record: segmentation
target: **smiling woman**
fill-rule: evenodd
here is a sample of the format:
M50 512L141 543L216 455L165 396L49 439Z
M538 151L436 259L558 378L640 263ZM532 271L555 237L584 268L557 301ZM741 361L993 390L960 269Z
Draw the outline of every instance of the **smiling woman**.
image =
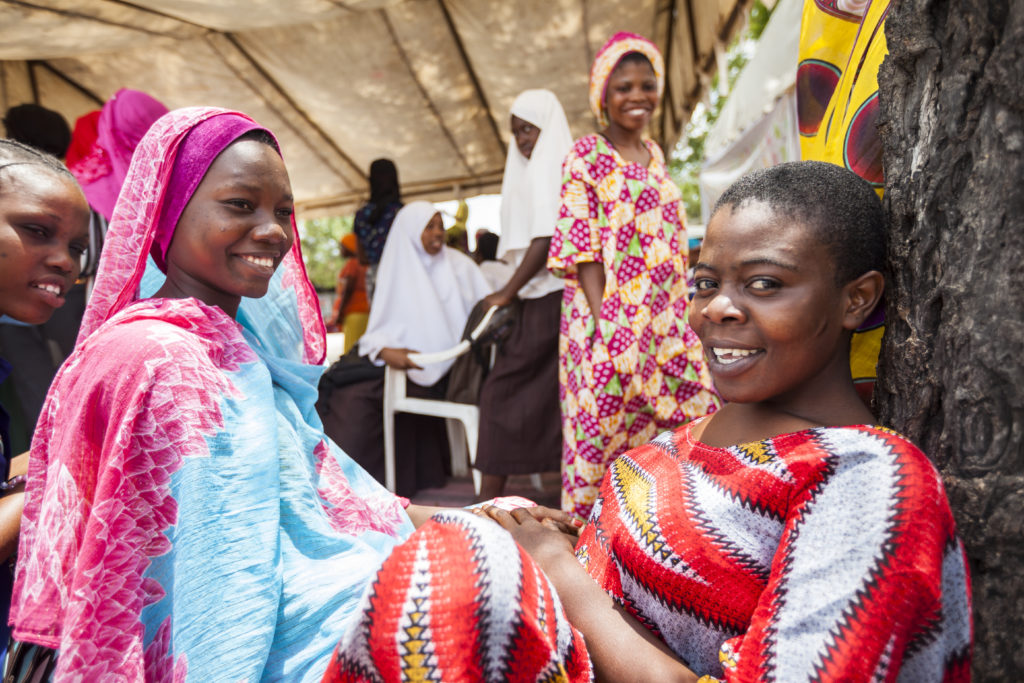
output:
M17 639L60 650L55 679L318 680L330 652L347 627L371 571L413 527L401 501L379 485L324 435L314 407L324 348L324 330L315 293L304 272L294 227L289 179L274 138L246 115L199 108L174 111L157 121L140 144L112 219L100 271L76 348L52 385L34 440L27 487L13 623ZM210 586L217 587L216 609L210 609Z
M88 205L75 180L57 159L11 140L0 139L0 314L31 324L44 324L65 301L65 296L79 275L81 259L88 243ZM21 483L24 455L15 457L9 432L9 415L0 404L0 542L0 661L5 656L10 633L6 623L13 579L11 558L16 550L24 495ZM12 369L12 365L0 357L0 384L5 381Z
M718 404L696 339L685 323L687 246L680 191L668 175L661 149L645 133L664 86L664 63L654 43L634 34L622 33L613 36L598 54L591 71L590 105L603 130L577 140L565 161L561 210L548 255L547 268L565 280L559 348L559 375L563 430L563 509L585 519L590 511L606 468L620 454L651 439L657 433L714 411Z
M80 270L80 260L88 245L88 206L84 204L84 196L71 175L45 163L41 154L4 139L0 144L0 273L0 312L22 321L34 324L45 322L64 301L64 296L73 284Z

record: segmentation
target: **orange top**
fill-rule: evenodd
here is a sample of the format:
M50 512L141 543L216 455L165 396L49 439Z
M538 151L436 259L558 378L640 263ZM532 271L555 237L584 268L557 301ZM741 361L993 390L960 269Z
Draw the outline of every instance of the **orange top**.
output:
M343 267L339 274L337 291L339 296L335 300L335 318L337 318L337 310L341 303L342 285L343 280L348 279L348 286L352 291L346 306L342 313L346 315L350 313L369 313L369 301L367 295L365 280L366 266L360 264L357 258L350 258Z

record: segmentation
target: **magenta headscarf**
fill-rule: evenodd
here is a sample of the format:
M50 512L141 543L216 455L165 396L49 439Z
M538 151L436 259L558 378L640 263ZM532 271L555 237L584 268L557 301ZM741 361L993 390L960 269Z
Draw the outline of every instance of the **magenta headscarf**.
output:
M127 173L135 149L152 124L168 111L167 107L146 93L129 89L121 89L105 103L96 122L95 138L92 142L92 150L82 154L82 160L90 163L69 162L69 168L79 181L91 206L110 220L122 185ZM71 145L76 146L75 136L81 133L77 124ZM87 130L83 130L82 134L92 134Z
M164 259L180 215L214 159L232 142L248 131L264 128L244 114L223 109L194 107L172 111L155 122L136 150L110 223L94 289L82 321L77 344L81 343L102 324L139 298L139 287L150 254L163 269ZM276 287L293 292L288 315L297 316L295 324L301 328L300 357L307 363L321 363L325 348L325 332L315 291L308 279L301 256L300 241L297 237L279 267L283 271ZM271 305L269 296L249 302L254 306ZM298 236L293 216L292 227Z

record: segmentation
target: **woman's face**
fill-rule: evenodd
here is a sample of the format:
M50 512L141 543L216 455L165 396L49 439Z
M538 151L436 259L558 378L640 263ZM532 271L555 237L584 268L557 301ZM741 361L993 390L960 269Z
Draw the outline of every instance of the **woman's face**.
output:
M747 202L739 208L724 206L711 219L694 274L696 291L689 311L689 323L700 339L716 387L724 400L747 403L770 401L783 408L812 400L844 370L849 378L848 351L845 342L846 287L836 285L833 256L811 227L778 214L763 202Z
M432 255L439 254L445 245L445 232L442 218L440 213L435 213L429 221L421 234L421 242L423 247L427 254Z
M27 323L38 324L46 322L57 308L64 304L66 295L80 273L82 256L88 247L89 207L75 180L40 165L27 163L14 165L0 171L0 312Z
M511 119L511 130L518 150L526 159L530 159L534 147L539 137L540 129L531 123L512 114Z
M608 119L611 126L617 126L627 131L643 131L649 123L658 104L658 89L657 78L650 63L629 61L620 63L610 75L606 91L605 105Z
M167 256L167 275L182 295L194 297L209 305L216 305L233 317L242 297L259 298L267 292L270 280L281 261L291 248L294 240L291 222L294 205L289 179L282 159L271 146L254 140L241 140L230 145L214 161L186 206L177 225Z

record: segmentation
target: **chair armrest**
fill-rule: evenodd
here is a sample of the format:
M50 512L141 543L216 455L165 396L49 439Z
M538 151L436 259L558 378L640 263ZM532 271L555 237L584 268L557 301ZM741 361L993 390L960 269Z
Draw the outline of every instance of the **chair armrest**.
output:
M413 362L421 366L450 360L468 351L470 347L470 343L467 339L454 346L445 350L435 352L415 353L409 353L408 358Z
M478 324L472 331L470 335L470 339L475 341L483 333L493 316L499 308L498 306L492 305Z

